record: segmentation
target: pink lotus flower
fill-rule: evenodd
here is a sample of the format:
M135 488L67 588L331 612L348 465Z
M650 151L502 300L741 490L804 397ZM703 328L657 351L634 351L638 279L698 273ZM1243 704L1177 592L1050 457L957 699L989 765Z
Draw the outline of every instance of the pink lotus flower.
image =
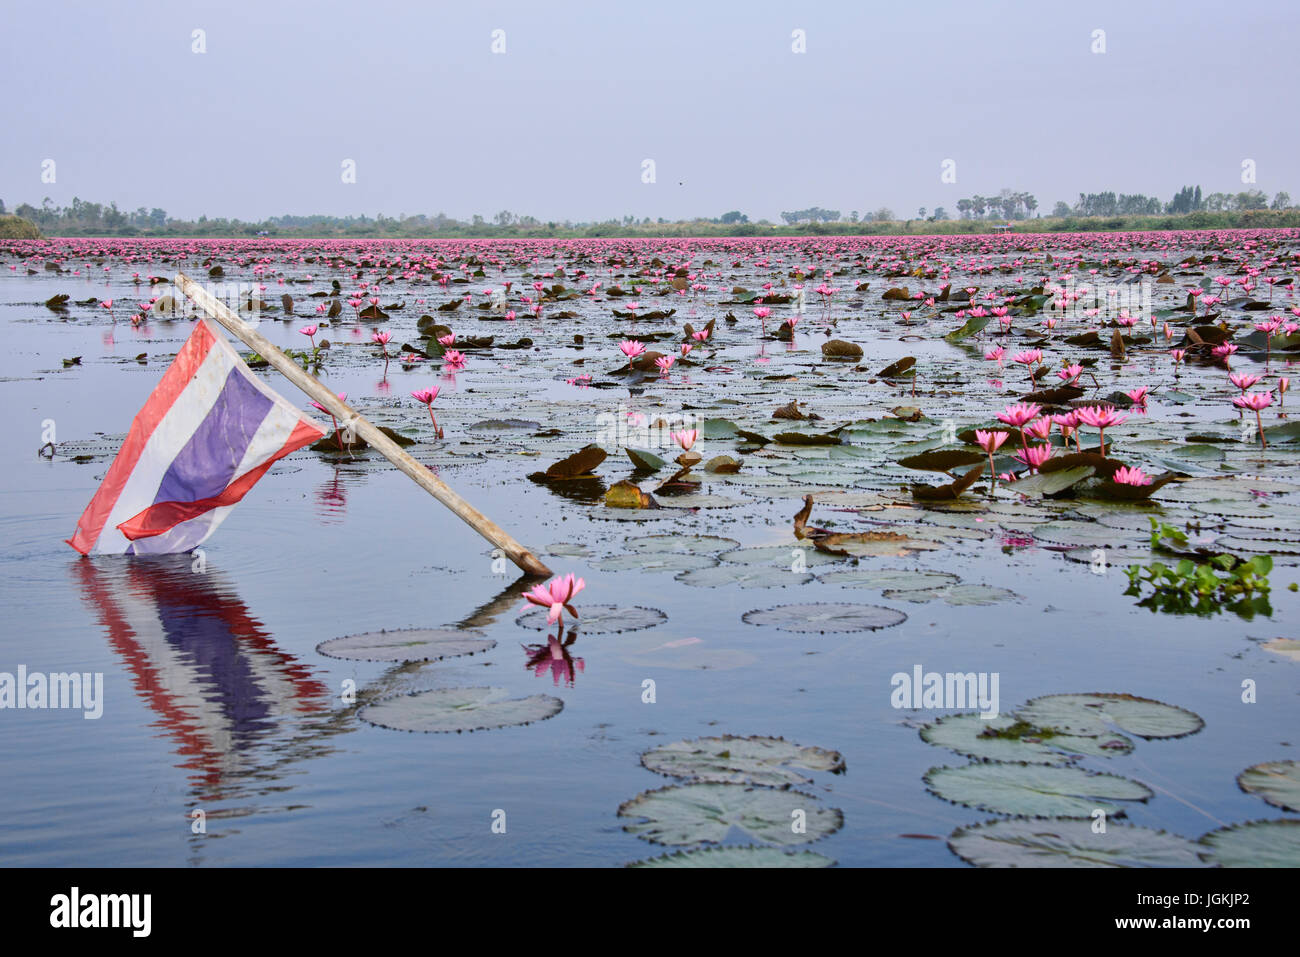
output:
M683 343L680 347L682 357L685 357L693 348L692 344L687 343Z
M658 357L654 362L662 374L667 374L675 361L675 357L667 355Z
M674 441L685 451L689 451L698 439L698 430L685 430L678 432L670 432L670 438Z
M975 435L978 443L990 456L1000 448L1008 438L1010 433L1004 431L986 430L976 430Z
M318 331L318 326L314 325L309 325L298 330L300 334L307 336L311 342L313 349L315 349L314 337Z
M440 439L444 437L443 431L438 425L432 409L432 404L439 394L439 387L435 386L429 389L414 391L409 394L425 405L428 409L429 415L434 428L436 437Z
M1216 358L1222 359L1226 359L1230 357L1238 351L1239 346L1231 343L1224 343L1213 348L1212 353Z
M1147 404L1147 399L1149 392L1149 387L1139 387L1125 393L1134 404L1140 407L1145 408Z
M647 350L644 344L635 340L625 340L620 343L619 349L631 360L641 355Z
M1118 414L1113 406L1087 406L1075 410L1077 421L1081 424L1099 429L1099 452L1104 458L1105 452L1104 429L1120 424L1127 420L1128 416Z
M1112 480L1119 484L1134 486L1143 486L1151 484L1152 478L1144 473L1139 467L1121 467L1112 474Z
M1053 446L1047 444L1023 448L1015 452L1014 456L1033 470L1037 471L1045 461L1051 457L1054 451Z
M455 341L455 337L454 333L450 333L444 336L438 337L437 341L445 347L450 347Z
M708 339L710 334L708 329L703 329L693 333L692 336L697 342L703 343Z
M1252 393L1234 397L1232 403L1240 408L1253 410L1257 413L1270 406L1273 402L1273 394L1271 391L1266 393Z
M998 420L1015 427L1020 427L1038 416L1041 411L1041 406L1033 403L1016 403L1008 406L996 416Z
M319 403L314 401L309 404L323 413L330 414L329 410ZM347 392L337 394L339 401L346 402Z
M1033 350L1029 350L1019 353L1014 356L1014 360L1016 363L1028 366L1041 362L1043 353L1039 348Z
M1230 373L1228 377L1230 382L1242 392L1246 391L1262 380L1262 376L1257 374L1245 373Z
M1071 364L1057 371L1057 377L1067 384L1073 384L1080 376L1083 370L1083 366L1079 364Z
M1024 426L1024 432L1041 440L1046 440L1050 434L1053 424L1051 417L1043 416Z
M997 346L985 352L984 359L991 361L997 361L1000 369L1004 367L1003 361L1006 351L1002 346Z
M447 349L444 353L443 358L446 365L455 368L459 368L464 366L466 361L466 356L460 351L452 349Z
M575 619L578 615L569 602L585 588L585 581L570 573L563 577L557 577L545 585L536 585L523 596L528 603L549 609L547 620L548 625L561 621L563 613L567 611Z
M1250 409L1256 412L1258 433L1262 448L1267 448L1262 422L1261 411L1271 405L1273 401L1273 395L1271 391L1266 393L1247 393L1233 398L1233 404L1243 409Z
M1184 361L1186 353L1184 349L1175 348L1175 349L1170 350L1170 354L1176 366Z

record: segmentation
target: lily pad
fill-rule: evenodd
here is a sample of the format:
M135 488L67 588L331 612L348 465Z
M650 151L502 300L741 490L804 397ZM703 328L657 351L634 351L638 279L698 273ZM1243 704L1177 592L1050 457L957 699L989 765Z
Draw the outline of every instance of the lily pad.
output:
M863 566L827 572L818 576L822 582L844 586L883 590L888 589L910 590L931 589L958 583L958 576L948 573L925 570L890 569L886 568L876 569Z
M717 587L727 585L735 585L746 588L769 588L803 584L813 580L814 576L806 571L796 572L787 567L747 564L722 563L714 567L687 571L677 576L676 580L685 584L700 587Z
M579 604L579 616L569 627L585 635L623 633L651 628L667 620L667 615L660 610L641 606L587 605ZM547 623L548 610L537 606L525 612L516 619L516 625L540 631L553 627Z
M799 633L847 633L876 630L894 626L907 620L907 614L884 606L852 603L808 603L778 606L768 609L747 611L741 618L748 624L776 627L784 631Z
M716 559L708 555L665 552L647 552L617 556L595 562L593 566L600 570L609 572L631 570L646 572L675 573L712 567L716 564Z
M453 629L409 629L372 632L331 639L318 645L316 651L328 657L354 661L427 662L487 651L496 646L496 641L484 638L477 632Z
M1204 721L1191 711L1150 699L1123 694L1094 693L1090 694L1061 694L1039 697L1028 702L1018 713L1021 718L1039 727L1049 727L1079 735L1102 735L1113 725L1129 733L1146 739L1183 737L1197 732L1204 727Z
M671 552L704 555L715 555L736 547L740 544L735 540L719 536L702 535L659 534L630 539L623 543L623 547L629 551L650 553Z
M1063 764L1083 756L1107 756L1130 753L1134 744L1124 736L1108 732L1099 737L1069 735L1050 729L1037 728L1014 716L1002 716L986 719L975 713L944 716L921 728L920 736L928 743L951 750L963 756L983 761L1016 762L1039 764Z
M907 601L914 603L923 603L939 599L952 606L974 606L995 604L1001 601L1016 599L1021 597L1008 589L973 583L944 585L927 588L889 589L884 592L883 597L889 600Z
M371 724L395 730L430 733L461 732L492 729L526 724L552 717L563 709L563 700L542 694L512 699L506 689L487 687L470 687L431 690L385 699L365 707L358 712L358 717Z
M735 829L751 838L771 844L786 846L812 842L835 832L843 826L842 811L821 807L816 797L794 790L780 790L733 784L698 783L664 788L644 793L620 806L617 814L632 821L624 825L624 830L653 843L669 845L687 845L699 843L720 843ZM802 817L806 826L798 830L794 826Z
M1083 868L1112 867L1203 867L1197 843L1163 831L1123 824L1110 824L1104 833L1094 833L1091 820L1048 820L993 820L956 829L949 838L948 847L961 859L978 867L1060 867Z
M1022 817L1090 817L1094 810L1101 809L1109 816L1121 816L1125 810L1114 801L1146 801L1154 793L1141 783L1117 775L1085 771L1078 768L1036 764L982 763L962 766L932 768L923 778L932 793L953 803L993 813Z
M1251 821L1222 828L1204 835L1199 842L1207 848L1201 852L1202 859L1212 866L1229 867L1300 867L1300 820L1282 819Z
M814 868L828 867L836 864L833 859L808 851L785 852L776 848L754 845L738 846L706 847L688 851L681 851L627 864L629 868Z
M1243 791L1258 795L1269 804L1286 811L1300 812L1300 762L1293 760L1260 763L1246 769L1238 776L1237 781Z
M811 779L797 772L795 768L836 773L844 770L844 761L840 753L816 747L803 747L778 737L724 735L676 742L657 747L643 754L642 763L647 769L668 776L701 782L779 786L810 783Z

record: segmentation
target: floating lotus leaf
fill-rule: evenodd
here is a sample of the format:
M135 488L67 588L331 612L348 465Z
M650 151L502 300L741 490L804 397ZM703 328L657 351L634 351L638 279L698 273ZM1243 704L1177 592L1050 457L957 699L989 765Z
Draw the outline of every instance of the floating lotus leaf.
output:
M688 851L682 851L628 864L628 868L817 868L834 866L835 860L809 851L786 852L771 847L748 845L741 846L706 847Z
M328 640L318 645L316 649L321 654L338 659L364 661L409 662L433 661L486 651L496 646L496 641L483 638L479 632L453 629L408 629L365 633Z
M627 551L646 553L677 552L686 554L713 555L735 548L739 543L733 539L710 535L670 534L659 534L630 539L622 544Z
M665 572L674 573L711 567L717 564L716 558L706 555L664 552L647 552L617 556L595 562L593 567L606 572L632 570L644 572Z
M898 464L909 469L929 471L947 472L956 467L981 463L986 459L981 453L960 449L940 449L898 459Z
M884 379L889 379L899 377L909 373L915 375L915 368L916 358L908 356L892 363L876 373L877 377Z
M1016 494L1033 497L1039 497L1055 495L1070 488L1095 474L1095 469L1090 466L1078 466L1078 467L1050 472L1044 472L1019 479L1007 487Z
M1014 716L1002 716L986 719L975 713L944 716L923 727L920 733L923 740L976 760L1044 764L1062 764L1082 756L1108 756L1132 752L1133 743L1123 736L1109 732L1097 737L1071 735L1035 727Z
M630 481L620 481L609 487L605 494L604 501L606 508L618 508L639 509L656 507L656 502L654 498Z
M1036 526L1032 532L1035 539L1047 543L1065 545L1114 546L1122 545L1128 536L1117 530L1094 522L1085 522L1063 519ZM1014 491L1015 484L1008 487Z
M932 793L953 803L992 813L1023 817L1089 817L1098 808L1109 816L1120 816L1126 812L1114 801L1146 801L1154 793L1141 783L1117 775L1084 771L1078 768L1036 764L980 763L962 766L932 768L923 778Z
M1191 711L1150 699L1121 694L1094 693L1090 694L1062 694L1043 696L1030 701L1017 712L1023 720L1040 727L1048 727L1079 735L1102 735L1113 725L1129 733L1148 739L1181 737L1198 732L1204 725L1204 721Z
M821 350L824 357L838 359L860 359L863 355L863 349L860 345L837 339L832 339L822 344Z
M730 508L742 505L751 504L742 499L710 494L686 494L682 495L663 496L657 500L661 508L685 510L690 509L719 509Z
M545 480L570 479L588 476L606 457L607 453L598 446L588 445L577 452L553 464L540 474L540 478Z
M625 451L635 467L641 471L655 472L663 468L666 464L665 460L654 454L644 450L627 447Z
M471 687L431 690L385 699L360 709L358 716L366 722L389 729L417 732L461 732L492 729L525 724L549 718L560 712L564 706L561 699L541 694L511 699L506 689L487 687Z
M818 552L806 544L793 541L787 545L758 546L739 548L721 553L719 557L723 562L743 564L776 564L789 569L798 559L806 566L837 562L835 558Z
M620 806L618 816L631 820L623 829L653 843L671 845L722 842L734 828L752 839L784 846L812 842L839 830L844 821L840 810L823 808L816 798L798 791L751 787L737 784L699 783L668 787L644 793ZM800 833L792 826L798 817L796 811L802 811L806 826Z
M1202 859L1211 866L1228 867L1280 867L1293 868L1300 867L1300 820L1283 819L1251 821L1222 828L1204 835L1199 842L1207 848L1201 852Z
M955 606L971 606L996 604L1001 601L1017 599L1021 596L1007 589L992 586L970 583L972 584L953 584L927 588L885 590L883 597L887 599L920 603L941 599L947 604Z
M589 555L590 551L587 546L581 544L571 543L554 543L546 546L543 550L543 553L549 556L560 557L585 557Z
M1287 811L1300 812L1300 762L1293 760L1260 763L1246 769L1238 776L1237 781L1243 791L1258 795L1269 804Z
M667 620L667 615L656 609L639 606L617 606L605 604L589 605L578 603L579 617L572 621L566 616L567 627L587 635L631 632L653 627ZM547 623L548 609L536 607L525 612L516 619L516 625L541 631L556 627Z
M803 584L813 580L814 576L806 571L796 572L788 568L760 565L725 563L713 567L687 571L677 576L676 580L685 584L700 587L715 587L727 585L736 585L746 588L769 588Z
M907 615L900 611L882 606L852 603L809 603L778 606L763 610L751 610L742 616L744 622L755 625L770 625L784 631L800 633L847 633L882 629L900 624L907 619Z
M981 331L990 323L991 316L969 318L961 327L945 335L945 339L951 342L956 342L976 334Z
M886 568L876 569L863 566L822 573L819 578L823 583L882 590L887 589L912 590L937 588L947 585L956 584L959 580L958 576L948 573L925 570L890 569Z
M669 776L703 782L779 786L810 783L810 779L793 769L797 768L813 771L838 772L844 770L844 761L840 753L816 747L803 747L779 738L755 736L747 737L726 735L677 742L657 747L642 755L642 764L649 770Z
M979 867L1059 867L1082 868L1117 867L1203 867L1197 843L1163 831L1123 824L1110 823L1104 833L1095 833L1089 820L1013 820L992 821L956 829L949 838L948 847L962 860Z

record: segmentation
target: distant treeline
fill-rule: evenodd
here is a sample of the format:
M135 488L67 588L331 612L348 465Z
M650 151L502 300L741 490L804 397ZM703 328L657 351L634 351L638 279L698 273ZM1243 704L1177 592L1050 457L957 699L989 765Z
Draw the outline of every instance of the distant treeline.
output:
M736 209L717 217L672 222L627 216L602 222L543 221L501 210L490 222L476 214L468 223L441 214L405 216L279 216L256 222L202 216L196 221L173 219L160 208L120 211L114 202L107 205L74 199L68 207L57 207L47 197L39 208L25 203L10 211L0 200L0 238L29 238L29 223L45 235L72 236L346 238L550 238L952 234L987 233L1011 223L1017 232L1058 232L1300 227L1300 213L1284 191L1276 194L1271 204L1260 190L1203 196L1200 187L1183 187L1167 204L1146 196L1109 193L1081 194L1075 205L1057 202L1049 216L1032 215L1039 205L1033 196L1004 189L998 197L974 197L957 201L959 218L951 218L945 208L919 209L916 218L898 219L888 207L842 219L840 211L817 207L781 213L782 225L763 220L755 222Z

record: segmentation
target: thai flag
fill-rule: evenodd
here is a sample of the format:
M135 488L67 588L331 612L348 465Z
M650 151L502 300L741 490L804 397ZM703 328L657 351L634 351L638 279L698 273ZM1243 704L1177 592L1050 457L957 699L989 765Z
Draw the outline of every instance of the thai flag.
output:
M327 430L276 393L252 373L210 319L201 320L132 424L128 435L68 543L80 553L153 554L187 551L204 542L273 463L303 446L323 438Z

